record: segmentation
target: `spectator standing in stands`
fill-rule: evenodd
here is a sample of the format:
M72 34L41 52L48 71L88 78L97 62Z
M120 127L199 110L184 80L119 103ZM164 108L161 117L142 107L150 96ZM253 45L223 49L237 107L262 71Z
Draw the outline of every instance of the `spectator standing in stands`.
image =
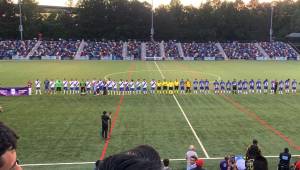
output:
M102 117L101 115L102 125L102 134L101 134L104 139L107 139L108 135L108 130L110 117L108 116L106 111L104 111Z
M169 159L164 159L163 162L163 166L162 170L171 170L173 169L169 167Z
M197 158L198 156L195 150L195 149L194 145L190 145L185 157L186 157L187 165L187 170L191 169L190 168L191 157L194 156Z
M279 158L278 170L288 170L290 169L290 165L291 155L289 152L289 149L288 148L284 148L284 152L280 153Z
M16 152L17 144L18 137L14 131L5 125L1 122L0 123L0 170L22 170L22 168L18 165L17 160L17 156Z

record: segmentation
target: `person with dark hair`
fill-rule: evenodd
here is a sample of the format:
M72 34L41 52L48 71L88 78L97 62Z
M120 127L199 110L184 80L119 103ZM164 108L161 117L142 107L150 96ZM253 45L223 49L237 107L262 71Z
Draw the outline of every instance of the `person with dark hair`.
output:
M141 145L126 152L121 153L110 156L103 160L99 165L97 169L98 170L161 170L162 166L159 154L158 153L155 149L150 146L145 145Z
M259 147L258 146L258 142L255 138L252 143L252 145L251 145L247 148L246 157L246 168L247 170L252 168L253 167L253 163L256 157L260 151Z
M100 165L101 161L102 160L98 160L95 162L95 166L94 170L97 170L99 165Z
M191 170L197 167L196 162L198 160L197 156L193 155L190 157L189 163L187 167L187 170Z
M102 134L101 134L104 139L107 139L108 135L108 129L110 122L109 124L110 117L108 116L106 111L103 111L103 115L101 116L102 122Z
M268 170L268 163L266 158L262 155L260 150L259 150L254 160L253 165L254 170Z
M224 158L225 159L221 161L219 165L220 166L220 170L228 170L229 161L228 163L229 159L229 156L225 156Z
M290 169L290 165L291 155L289 152L289 149L288 148L284 148L284 152L280 153L279 158L278 170L288 170Z
M163 159L163 166L162 170L171 170L173 169L169 167L169 159Z
M0 170L22 170L22 168L18 165L17 160L16 147L17 149L17 141L19 137L18 137L14 131L5 125L1 122L0 123Z
M255 138L252 143L253 144L249 146L246 153L246 159L254 159L258 154L260 151L258 144L258 142Z

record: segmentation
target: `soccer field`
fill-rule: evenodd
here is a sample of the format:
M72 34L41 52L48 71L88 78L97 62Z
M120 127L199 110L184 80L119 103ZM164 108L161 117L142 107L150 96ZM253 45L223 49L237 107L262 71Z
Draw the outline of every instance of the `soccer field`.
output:
M18 157L22 164L73 163L65 165L24 166L25 170L51 169L64 170L89 170L93 168L93 162L100 158L102 154L106 156L126 150L141 144L148 144L157 149L162 158L177 159L171 162L171 168L181 170L185 168L184 156L189 144L194 144L201 158L206 158L205 168L209 170L217 170L221 158L228 154L244 154L248 145L256 138L265 156L276 156L283 151L283 147L288 147L293 155L300 155L300 125L298 121L300 117L300 94L292 95L215 95L193 95L161 95L107 96L49 95L22 97L0 97L0 103L6 112L0 113L0 120L16 130L20 138L18 145ZM170 80L179 79L209 79L211 83L216 79L230 80L235 79L269 79L286 80L287 78L300 80L300 62L281 62L233 61L211 62L182 62L174 61L170 62L116 61L112 62L96 61L0 61L0 86L25 86L28 80L61 79L95 79L111 78L116 80L123 79L164 79ZM112 111L114 123L111 139L107 145L100 137L100 117L103 110ZM277 162L277 156L269 159L269 169L275 169ZM76 163L84 162L78 166Z

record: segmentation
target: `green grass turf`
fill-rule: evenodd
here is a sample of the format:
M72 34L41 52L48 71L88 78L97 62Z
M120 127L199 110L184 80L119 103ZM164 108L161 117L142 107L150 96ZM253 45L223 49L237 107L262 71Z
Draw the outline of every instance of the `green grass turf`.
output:
M115 111L120 100L120 96L65 96L61 95L51 96L45 96L15 97L0 97L0 103L6 111L0 114L0 120L4 122L15 129L21 137L18 148L18 156L22 163L29 164L36 163L77 162L88 162L99 159L104 143L99 137L100 115L103 110ZM175 101L171 95L156 95L154 96L125 96L113 131L113 135L107 149L107 155L117 153L141 144L150 144L158 150L162 158L183 158L189 144L196 145L198 153L201 157L205 156ZM178 100L199 137L203 143L210 157L222 157L226 154L243 154L253 138L257 138L265 155L276 155L288 146L293 154L300 154L300 151L293 149L282 139L262 125L255 119L239 109L224 97L213 95L206 96L194 95L188 95L184 96L176 95ZM28 62L0 61L0 86L16 86L25 85L28 80L34 80L38 78L42 80L46 78L53 79L73 78L86 79L109 77L113 79L144 78L148 80L152 78L161 79L161 75L153 62L107 62L85 61L50 62L32 61ZM225 80L235 78L240 79L261 78L278 79L295 78L300 81L300 62L251 62L231 61L229 62L157 62L164 76L168 79L182 79L207 78L211 81L220 78ZM300 127L298 122L300 105L299 104L300 96L247 95L249 96L229 96L230 100L236 101L243 107L253 112L292 140L295 144L300 145L300 135L296 132ZM86 165L72 165L46 166L42 169L92 169L93 164ZM218 160L208 160L204 166L208 169L218 169ZM186 162L180 161L171 162L173 169L184 169ZM270 169L276 169L277 158L269 159ZM24 167L25 170L41 169L41 167Z

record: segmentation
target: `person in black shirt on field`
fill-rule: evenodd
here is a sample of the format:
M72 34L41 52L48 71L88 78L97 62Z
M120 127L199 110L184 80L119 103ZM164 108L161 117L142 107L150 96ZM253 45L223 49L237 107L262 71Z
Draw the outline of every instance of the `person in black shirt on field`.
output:
M107 139L108 135L108 129L110 122L109 124L110 118L109 116L108 116L106 111L104 111L102 117L101 115L102 123L102 137L106 139Z
M278 170L288 170L290 169L290 165L291 155L289 152L289 150L290 149L286 148L285 147L284 152L280 153L279 158Z
M275 86L274 93L276 94L278 86L278 82L279 81L275 80Z
M233 92L232 90L233 94L237 94L237 83L235 79L234 79L232 83L232 88Z

